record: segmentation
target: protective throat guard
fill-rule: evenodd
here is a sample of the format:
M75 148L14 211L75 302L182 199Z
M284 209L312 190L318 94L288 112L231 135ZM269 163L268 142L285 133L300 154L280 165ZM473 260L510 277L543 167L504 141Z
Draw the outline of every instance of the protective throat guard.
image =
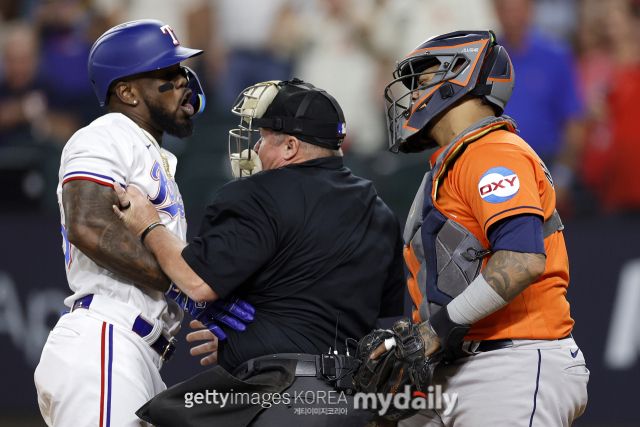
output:
M249 149L245 149L240 153L230 153L230 157L233 177L238 178L249 176L258 173L263 169L261 161L257 153L253 150Z
M481 272L485 258L491 254L491 249L483 247L481 243L470 231L439 210L435 203L439 182L448 169L469 145L488 133L498 129L505 129L515 133L515 121L504 116L486 118L478 122L463 132L461 136L446 147L438 157L431 171L426 174L414 201L404 231L404 255L409 271L407 279L408 286L414 305L413 321L417 323L427 320L454 298L462 293ZM545 222L543 229L544 239L556 231L564 228L557 212Z

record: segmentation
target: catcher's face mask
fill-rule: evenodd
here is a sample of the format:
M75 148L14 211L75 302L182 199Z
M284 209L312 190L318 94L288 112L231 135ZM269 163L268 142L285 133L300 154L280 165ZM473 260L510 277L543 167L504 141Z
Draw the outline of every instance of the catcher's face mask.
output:
M490 31L459 31L434 37L421 44L402 61L398 63L393 74L393 81L386 87L384 95L385 101L390 151L396 153L400 151L407 153L422 151L436 146L435 142L427 140L425 133L434 118L464 96L469 94L481 97L485 103L493 105L501 114L511 95L514 83L514 75L511 63L505 49L496 42L495 35Z
M234 179L258 173L262 170L262 164L257 154L252 148L260 138L259 127L254 125L253 120L262 118L265 112L279 91L279 81L269 81L254 85L244 90L237 98L231 111L241 118L238 127L229 131L229 153Z

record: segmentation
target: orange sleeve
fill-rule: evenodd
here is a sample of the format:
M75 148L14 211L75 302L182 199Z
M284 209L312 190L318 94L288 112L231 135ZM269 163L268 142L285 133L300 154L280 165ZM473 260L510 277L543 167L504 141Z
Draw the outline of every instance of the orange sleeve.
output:
M539 189L543 187L536 169L541 169L535 156L515 144L492 142L471 146L463 156L461 164L457 165L460 169L458 187L465 201L470 208L486 236L488 228L494 223L504 218L525 213L538 215L544 219L544 213Z

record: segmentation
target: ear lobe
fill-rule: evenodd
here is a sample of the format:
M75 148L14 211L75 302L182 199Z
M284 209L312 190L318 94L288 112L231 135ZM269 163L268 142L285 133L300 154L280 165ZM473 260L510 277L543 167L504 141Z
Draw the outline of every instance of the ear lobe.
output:
M296 157L299 151L300 147L300 143L298 139L292 136L288 136L283 144L286 148L284 155L284 160L290 160Z
M119 99L122 103L133 106L137 105L139 101L138 100L137 92L135 88L133 88L130 82L121 82L117 84L115 90L115 94Z

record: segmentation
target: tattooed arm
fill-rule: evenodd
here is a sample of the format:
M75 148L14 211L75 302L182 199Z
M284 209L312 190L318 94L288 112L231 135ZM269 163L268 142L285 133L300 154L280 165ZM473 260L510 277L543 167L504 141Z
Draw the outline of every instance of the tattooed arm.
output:
M546 257L542 254L524 253L502 250L495 253L488 262L481 274L494 292L504 300L503 304L510 302L514 299L537 279L545 270ZM426 357L432 354L441 346L440 338L432 330L429 320L418 324L418 331L424 340ZM385 345L381 345L370 357L374 360L386 351ZM492 310L484 313L481 317L485 317L498 309L496 305ZM468 288L453 301L464 296L470 289ZM461 324L468 324L472 322L464 322Z
M501 250L496 252L491 258L481 273L491 289L504 301L500 301L489 309L476 307L472 312L477 315L478 319L487 316L513 300L537 279L544 272L546 259L543 254L524 253L512 251ZM440 339L433 331L430 322L423 322L417 327L425 343L425 354L429 355L435 352L441 345ZM450 319L454 318L451 314L452 307L447 307ZM466 295L461 294L451 305L459 299ZM471 321L459 322L465 324L473 323ZM485 288L491 293L489 287Z
M75 180L64 183L62 199L65 216L65 226L69 242L75 246L98 265L124 278L149 288L164 292L168 291L170 280L161 269L155 257L143 246L138 238L126 228L114 213L111 205L118 205L118 197L112 188L86 180Z
M536 279L544 273L546 257L542 254L524 253L502 250L495 253L488 262L482 272L486 280L496 293L502 297L507 303L511 302L517 296L536 280Z

